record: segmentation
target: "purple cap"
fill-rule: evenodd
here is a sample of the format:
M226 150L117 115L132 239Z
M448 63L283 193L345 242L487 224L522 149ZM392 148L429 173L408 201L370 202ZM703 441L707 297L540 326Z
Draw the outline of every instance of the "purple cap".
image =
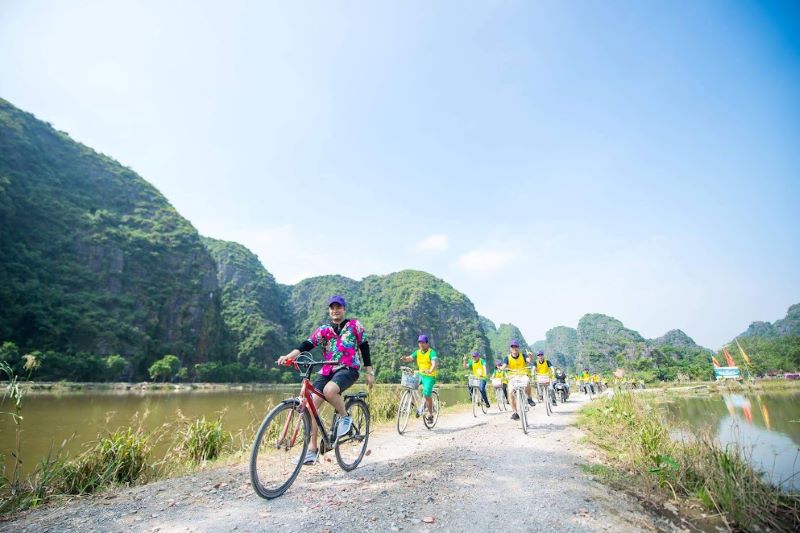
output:
M537 356L543 356L544 354L544 352L540 350L540 351L537 352Z
M427 335L421 334L423 335L419 335L418 340L418 342L429 343L429 339L428 339Z
M346 302L343 296L339 295L332 295L328 300L328 306L332 305L332 304L336 303L342 306L342 307L346 307Z
M512 339L510 342L509 346L512 347L514 346L519 347L520 345L518 340L516 339Z
M473 357L478 357L480 356L479 352L475 351L473 351L472 354Z

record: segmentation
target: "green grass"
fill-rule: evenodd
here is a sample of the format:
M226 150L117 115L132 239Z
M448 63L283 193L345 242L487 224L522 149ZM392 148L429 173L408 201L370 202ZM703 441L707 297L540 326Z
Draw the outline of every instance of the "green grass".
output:
M742 451L733 445L721 449L709 435L697 435L689 442L677 442L670 438L668 427L656 406L637 395L622 392L611 398L594 402L582 410L579 425L586 431L588 441L604 450L613 473L606 467L593 467L601 479L634 484L659 496L692 500L699 503L709 511L720 513L731 526L746 530L762 529L778 531L796 531L800 525L800 494L783 492L763 481L759 474L751 468Z

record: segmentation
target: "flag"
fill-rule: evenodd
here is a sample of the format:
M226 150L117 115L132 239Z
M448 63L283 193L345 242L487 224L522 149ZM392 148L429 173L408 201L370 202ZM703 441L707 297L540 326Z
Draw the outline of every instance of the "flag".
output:
M723 347L723 350L729 367L735 367L736 365L732 357L727 348L728 347Z
M719 362L716 358L717 357L712 356L712 362L715 367L719 367L721 366Z
M739 349L743 359L748 366L752 366L752 363L750 359L745 352L739 342L736 338L736 343Z

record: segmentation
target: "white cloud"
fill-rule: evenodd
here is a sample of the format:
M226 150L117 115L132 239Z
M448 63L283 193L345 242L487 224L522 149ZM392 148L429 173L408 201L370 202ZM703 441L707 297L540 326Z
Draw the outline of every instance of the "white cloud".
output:
M449 245L448 236L444 234L435 234L427 237L418 243L415 248L418 252L429 251L443 251L447 249Z
M474 249L460 256L457 261L457 265L461 268L465 270L477 272L485 272L497 270L511 263L517 257L517 253L513 251L503 251L488 249Z

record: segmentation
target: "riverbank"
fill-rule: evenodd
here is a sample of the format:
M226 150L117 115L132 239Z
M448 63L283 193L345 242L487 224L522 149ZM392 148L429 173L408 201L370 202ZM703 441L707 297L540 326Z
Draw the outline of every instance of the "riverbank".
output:
M314 467L304 467L295 483L283 497L268 501L257 498L250 486L245 462L241 461L201 472L131 488L116 488L99 495L76 498L25 512L1 525L16 531L40 531L53 528L62 531L118 530L281 531L472 531L492 529L590 531L613 530L636 531L675 530L687 525L677 517L670 519L647 511L636 499L598 483L580 465L597 464L597 456L582 443L583 433L575 427L576 414L584 400L578 398L558 407L550 418L539 405L531 411L531 430L526 436L507 413L490 412L475 419L466 406L455 407L441 417L436 429L428 432L418 420L412 420L407 433L399 437L392 423L383 423L372 432L367 456L357 470L344 473L329 456Z
M711 435L694 433L685 428L671 427L664 413L657 404L662 398L626 392L596 401L584 409L579 420L579 426L586 431L588 441L602 451L605 464L591 467L591 471L610 486L628 491L647 501L657 504L666 501L673 507L684 506L689 514L693 511L703 519L720 518L726 527L746 530L797 531L800 526L800 494L784 492L769 484L752 468L743 451L738 446L726 446L723 450ZM679 429L692 436L679 441L673 438L673 433Z

